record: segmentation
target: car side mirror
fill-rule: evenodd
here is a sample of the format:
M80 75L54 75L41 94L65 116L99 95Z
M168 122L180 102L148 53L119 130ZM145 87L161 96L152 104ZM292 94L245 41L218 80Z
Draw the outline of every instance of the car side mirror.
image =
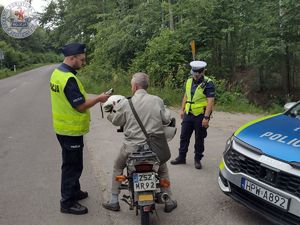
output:
M286 111L293 107L296 103L297 102L288 102L290 103L286 103L284 106L284 110Z

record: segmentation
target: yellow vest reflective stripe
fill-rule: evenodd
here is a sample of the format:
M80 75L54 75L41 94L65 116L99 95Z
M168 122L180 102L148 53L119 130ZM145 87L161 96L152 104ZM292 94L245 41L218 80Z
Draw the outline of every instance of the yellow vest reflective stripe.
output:
M185 106L185 111L188 115L189 112L196 116L197 116L202 113L204 113L204 110L207 105L207 98L203 92L205 87L202 88L201 85L198 85L192 99L191 92L192 85L193 79L194 78L189 78L186 83L186 92L187 100ZM204 77L204 82L208 82L212 80L207 77Z
M80 136L86 134L89 130L90 114L89 109L82 113L73 108L66 97L64 93L64 89L67 82L69 78L74 77L78 85L80 91L87 100L87 96L84 87L80 81L73 73L60 71L59 69L55 69L50 79L50 87L52 107L53 126L56 133L61 135L74 136Z

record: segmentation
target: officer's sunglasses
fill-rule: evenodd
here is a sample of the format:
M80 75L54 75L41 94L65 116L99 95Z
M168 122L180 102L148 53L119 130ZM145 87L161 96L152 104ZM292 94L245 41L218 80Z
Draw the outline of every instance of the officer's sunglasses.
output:
M202 73L204 70L204 68L200 68L202 69L192 69L193 72L198 73Z

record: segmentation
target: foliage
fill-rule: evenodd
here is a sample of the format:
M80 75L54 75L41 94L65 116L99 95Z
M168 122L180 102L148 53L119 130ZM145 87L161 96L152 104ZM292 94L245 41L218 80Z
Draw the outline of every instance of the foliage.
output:
M11 37L2 30L4 29L0 29L0 49L4 54L4 60L1 61L1 77L10 75L15 73L7 72L13 69L15 65L19 71L20 68L31 68L31 65L42 63L52 63L60 61L62 59L55 52L53 47L48 38L47 34L43 28L38 27L32 35L26 38L22 39L18 39ZM0 15L4 7L0 6Z
M40 24L46 28L48 34L50 39L54 41L55 47L58 48L64 45L69 42L88 42L95 34L95 29L93 26L93 24L97 23L97 15L101 9L101 3L96 0L60 0L54 1L52 0L46 8L40 19Z
M20 68L27 67L34 64L43 63L47 62L50 63L58 62L61 58L56 54L52 52L43 53L39 52L33 52L27 49L23 51L19 48L14 47L8 43L4 41L0 41L0 48L4 53L5 58L1 64L2 70L2 68L6 68L11 70L14 68L14 64L17 68Z
M152 39L147 43L147 47L144 51L137 55L132 64L130 70L133 74L136 71L143 71L150 75L151 79L155 86L159 86L164 87L166 81L175 79L177 75L179 68L180 64L184 62L184 58L182 54L183 50L182 44L178 41L174 32L168 29L166 30L162 30L160 34L156 37Z
M191 40L195 40L197 51L195 59L204 60L208 63L209 74L214 74L217 88L217 104L225 106L231 105L252 107L254 103L268 106L270 108L290 99L297 100L300 96L300 35L299 31L300 17L300 5L297 0L268 0L262 1L246 0L242 1L236 0L122 0L115 1L102 0L52 0L40 19L42 28L30 38L21 42L11 39L0 32L1 44L9 53L9 67L17 60L25 65L43 59L42 55L36 54L52 51L71 41L85 42L88 47L88 64L82 72L83 77L98 91L114 85L121 88L122 93L131 94L126 89L132 73L143 71L150 74L153 91L160 93L165 90L165 96L174 95L167 98L170 103L181 98L183 86L189 72L189 63L192 59L190 44ZM261 101L263 95L265 100Z

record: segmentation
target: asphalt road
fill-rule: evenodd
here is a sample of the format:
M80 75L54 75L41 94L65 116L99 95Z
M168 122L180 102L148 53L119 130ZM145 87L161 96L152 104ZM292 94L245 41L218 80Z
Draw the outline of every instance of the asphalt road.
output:
M88 215L78 216L59 213L61 151L52 129L49 87L49 79L54 66L45 66L16 76L0 80L0 182L0 225L7 225L96 225L139 224L140 220L128 207L125 203L121 203L121 212L109 212L101 207L101 203L109 198L112 168L114 159L118 153L122 140L122 134L115 132L117 128L101 117L99 106L95 106L92 111L91 131L85 138L84 170L81 180L82 188L89 192L90 197L81 202L89 208ZM169 168L174 196L178 202L178 207L173 213L167 214L163 212L163 206L158 206L157 214L152 216L152 224L227 225L272 225L268 221L245 207L235 202L220 191L217 182L218 166L223 149L225 141L237 127L255 116L249 115L219 113L214 114L206 143L206 150L202 170L196 170L193 165L193 140L191 141L190 148L186 165L169 166ZM179 132L171 142L172 158L176 157L179 141ZM174 115L180 121L175 110ZM179 121L177 125L180 128Z

